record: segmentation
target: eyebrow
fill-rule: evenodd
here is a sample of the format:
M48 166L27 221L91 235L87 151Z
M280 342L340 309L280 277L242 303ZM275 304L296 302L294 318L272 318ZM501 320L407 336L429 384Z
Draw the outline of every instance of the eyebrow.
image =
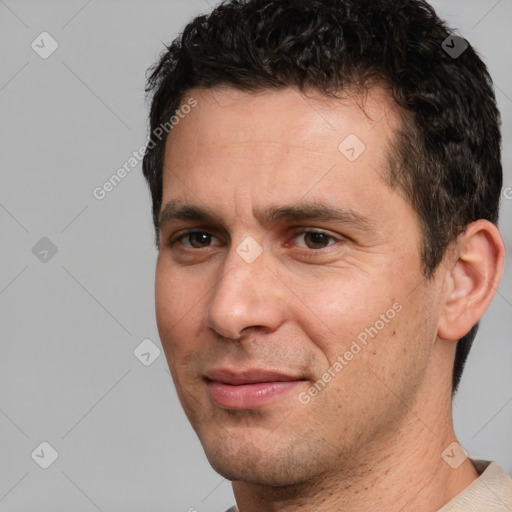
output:
M368 218L349 208L332 207L318 202L302 202L292 205L274 205L269 207L263 212L255 216L264 224L299 221L336 221L359 229L370 230L375 228L374 223ZM220 216L208 208L175 200L165 204L160 213L158 220L158 228L160 229L170 222L177 220L185 220L208 223L219 225L223 223Z

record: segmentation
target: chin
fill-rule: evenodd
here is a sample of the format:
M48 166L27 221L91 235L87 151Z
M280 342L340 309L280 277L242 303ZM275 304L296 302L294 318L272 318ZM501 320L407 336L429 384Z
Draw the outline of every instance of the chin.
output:
M267 441L268 445L264 450L249 441L234 447L232 442L219 445L218 439L209 446L202 443L206 456L210 464L215 471L228 480L233 481L242 481L253 484L271 487L285 487L299 485L305 482L321 472L319 459L298 449L286 446L279 449L275 443L271 444Z

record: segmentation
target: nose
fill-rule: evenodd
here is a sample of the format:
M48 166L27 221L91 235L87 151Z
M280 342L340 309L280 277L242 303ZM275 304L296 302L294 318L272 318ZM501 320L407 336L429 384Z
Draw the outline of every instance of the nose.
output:
M286 287L268 265L268 259L264 251L252 262L247 261L237 253L234 245L227 255L223 265L222 272L213 291L206 313L206 325L224 338L237 339L244 335L244 331L258 328L267 331L275 331L285 319L285 293Z

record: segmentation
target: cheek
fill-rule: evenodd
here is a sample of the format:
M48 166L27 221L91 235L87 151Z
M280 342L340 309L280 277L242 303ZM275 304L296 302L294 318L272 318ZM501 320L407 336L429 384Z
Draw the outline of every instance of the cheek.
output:
M398 295L388 283L375 283L373 279L365 278L338 281L331 279L317 281L315 291L308 294L305 290L301 290L300 294L306 306L305 310L309 312L308 321L304 326L310 338L318 343L329 359L334 359L348 349L353 339L363 341L376 332L375 325L378 332L388 330L393 323L400 305L396 305Z
M430 346L424 341L432 335L433 323L426 320L425 299L420 287L413 294L408 280L390 279L389 275L383 279L362 278L335 282L325 280L322 293L310 298L304 295L309 307L314 314L310 315L311 321L304 325L306 334L317 346L317 361L322 361L317 370L324 372L330 369L337 376L331 390L343 396L344 390L358 388L360 395L362 401L366 393L370 393L367 399L373 403L369 397L376 393L374 386L382 387L381 379L385 382L394 382L401 375L422 374L428 362ZM345 395L341 400L345 403L351 398Z
M199 338L195 334L201 324L201 308L205 306L202 299L206 300L208 289L200 279L189 280L182 269L172 268L159 258L156 269L155 290L155 306L157 326L162 344L167 354L174 353L185 347L193 348L193 341ZM176 342L187 338L187 344Z

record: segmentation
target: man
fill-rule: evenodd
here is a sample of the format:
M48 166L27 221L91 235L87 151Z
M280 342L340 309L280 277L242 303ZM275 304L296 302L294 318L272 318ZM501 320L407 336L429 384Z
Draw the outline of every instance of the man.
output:
M152 92L151 132L143 168L151 190L158 257L156 273L156 309L159 332L180 401L214 469L232 482L239 512L387 510L512 511L512 482L498 464L470 459L455 439L450 406L479 321L498 287L504 260L504 246L496 225L502 178L497 107L486 67L466 41L452 34L423 0L231 0L191 22L160 58L149 79L148 92Z

